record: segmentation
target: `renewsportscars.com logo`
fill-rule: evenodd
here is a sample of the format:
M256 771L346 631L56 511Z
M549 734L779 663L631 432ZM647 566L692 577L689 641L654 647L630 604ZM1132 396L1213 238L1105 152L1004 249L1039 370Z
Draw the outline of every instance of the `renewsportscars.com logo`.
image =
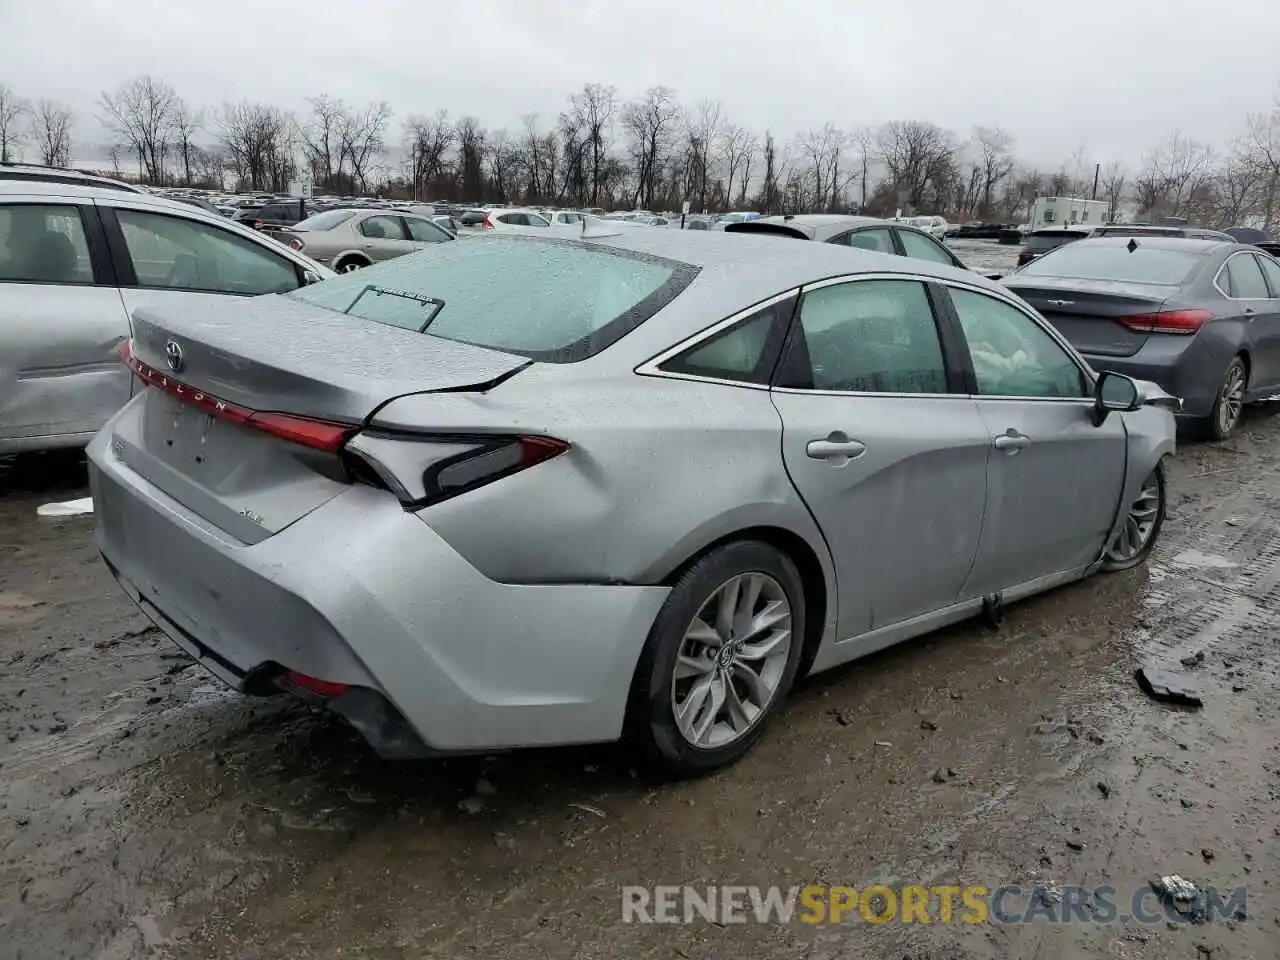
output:
M878 884L859 889L851 886L798 885L789 887L727 886L624 886L621 891L622 920L627 923L688 924L702 921L720 924L834 924L850 922L920 924L1047 923L1051 924L1172 923L1185 924L1246 917L1246 889L1242 886L1225 893L1211 886L1177 898L1147 885L1124 890L1106 884L1092 887L948 885L892 887Z

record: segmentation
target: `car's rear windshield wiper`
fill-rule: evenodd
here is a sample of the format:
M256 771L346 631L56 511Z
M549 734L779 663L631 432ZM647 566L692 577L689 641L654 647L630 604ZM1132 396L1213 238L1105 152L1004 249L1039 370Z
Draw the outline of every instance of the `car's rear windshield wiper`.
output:
M413 292L381 287L371 284L361 289L344 313L407 329L423 332L445 306L445 301Z

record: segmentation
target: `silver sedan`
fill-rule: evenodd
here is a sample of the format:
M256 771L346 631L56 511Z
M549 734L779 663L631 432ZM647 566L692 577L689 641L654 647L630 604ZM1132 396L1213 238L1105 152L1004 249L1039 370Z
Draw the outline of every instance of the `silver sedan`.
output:
M387 757L626 739L678 775L710 770L739 758L760 736L797 678L1095 572L1142 564L1158 538L1167 501L1162 459L1175 449L1171 398L1153 385L1091 370L1066 340L1006 288L945 265L825 244L639 229L591 240L492 234L422 252L281 296L200 310L139 312L127 361L146 388L104 428L89 449L99 548L127 592L171 639L229 685L250 693L284 691L329 704Z
M453 241L455 236L430 218L388 210L333 209L315 215L282 232L279 238L296 251L302 252L339 273L349 272L422 249L425 245Z

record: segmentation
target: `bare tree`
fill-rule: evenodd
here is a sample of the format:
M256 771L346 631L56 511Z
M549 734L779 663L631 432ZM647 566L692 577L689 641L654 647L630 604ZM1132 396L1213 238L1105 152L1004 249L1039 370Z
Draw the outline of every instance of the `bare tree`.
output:
M683 196L693 202L699 212L704 211L707 207L713 172L712 150L718 138L722 125L723 107L718 101L702 100L696 107L686 113L684 121L685 140L683 153L684 181Z
M797 136L796 148L807 164L805 178L806 194L803 205L818 212L825 212L835 208L838 194L844 188L839 178L842 153L847 140L846 135L828 122L818 131L811 130Z
M764 167L764 180L757 204L764 214L783 212L783 200L779 185L781 171L775 139L771 132L766 131L762 153L762 159Z
M362 193L368 193L372 162L385 151L385 133L393 112L386 101L368 104L363 110L344 112L340 117L339 135L341 156L350 164L352 176Z
M893 189L913 208L918 208L926 199L931 188L935 188L949 166L953 166L957 147L954 135L930 123L918 121L894 121L883 125L877 130L876 141L879 158L887 168Z
M1011 151L1015 139L1001 127L974 127L974 142L977 148L981 185L980 201L978 206L979 216L985 219L991 215L993 196L1000 184L1011 174L1014 164Z
M850 138L857 151L857 174L859 182L859 212L863 212L866 206L868 197L868 182L871 163L875 153L875 131L872 127L863 126L854 131Z
M37 103L32 115L33 123L33 135L38 147L42 163L48 166L66 167L70 162L71 142L72 112L68 106L58 101L42 99Z
M325 189L341 189L346 185L340 182L346 158L342 133L347 127L347 113L343 102L326 94L322 94L307 100L311 108L310 116L300 129L301 140L314 183Z
M621 115L622 126L629 140L629 148L636 178L635 205L646 208L654 207L662 174L668 163L680 116L680 109L671 90L663 85L648 89L641 100L624 105Z
M479 201L484 199L484 182L483 171L485 155L487 147L485 131L475 117L463 117L457 122L456 133L460 153L463 199L470 201Z
M165 159L173 139L175 123L181 102L171 86L149 75L142 75L121 86L115 94L103 92L99 98L100 122L130 147L138 158L139 174L152 184L163 183Z
M405 134L410 155L411 175L415 199L421 199L420 195L429 184L441 178L445 171L445 156L455 141L455 133L446 111L442 110L430 117L410 114L405 123Z
M744 201L747 192L752 158L757 149L755 137L744 127L735 123L730 123L724 129L721 135L721 147L726 173L726 197L732 202L734 179L741 173L739 193L740 204Z
M1168 137L1147 155L1143 169L1135 181L1140 209L1143 213L1174 217L1184 216L1190 212L1189 207L1212 180L1214 159L1213 150L1209 145L1187 138L1179 130L1173 130Z
M1108 204L1108 221L1114 221L1119 213L1119 207L1124 198L1127 182L1127 172L1125 167L1120 161L1111 161L1104 166L1101 172L1100 181L1101 196Z
M192 184L193 158L194 145L193 138L204 126L204 113L202 109L190 109L181 98L177 98L174 110L173 130L183 169L183 182L188 185Z
M594 205L599 203L613 119L617 108L616 88L599 83L587 83L580 92L570 97L571 111L578 127L581 131L590 157L590 203Z
M518 181L522 165L522 156L519 146L509 138L505 130L497 130L491 137L487 155L489 170L489 182L499 202L508 202L519 195L520 185Z
M29 103L18 96L7 85L0 83L0 162L7 162L14 158L16 148L21 147L27 138L27 131L23 129L23 122L31 109Z
M1264 229L1271 230L1280 216L1280 95L1277 95L1274 109L1268 113L1253 114L1248 118L1246 131L1237 148L1242 160L1256 171L1260 181L1258 189L1260 210Z
M294 124L291 118L277 108L266 104L243 101L238 104L225 104L217 120L218 133L228 156L228 160L242 186L254 190L284 191L294 172L292 132Z

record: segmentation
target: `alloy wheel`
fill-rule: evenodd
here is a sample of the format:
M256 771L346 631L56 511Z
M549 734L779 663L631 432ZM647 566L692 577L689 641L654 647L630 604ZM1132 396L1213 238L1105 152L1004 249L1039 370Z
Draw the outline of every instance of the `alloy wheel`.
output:
M1220 392L1220 401L1218 406L1219 434L1225 436L1231 433L1240 417L1246 385L1245 380L1245 373L1240 363L1236 362L1229 367Z
M1149 545L1155 532L1162 505L1162 492L1157 470L1153 470L1144 480L1139 493L1131 504L1120 528L1106 548L1106 555L1114 564L1126 564L1142 553Z
M672 676L671 701L677 728L691 746L706 749L719 748L735 742L746 733L765 712L774 699L786 671L792 640L792 611L784 589L773 577L757 571L735 576L713 591L684 631Z
M354 272L361 268L362 265L356 261L346 261L338 270L339 273L349 273Z

